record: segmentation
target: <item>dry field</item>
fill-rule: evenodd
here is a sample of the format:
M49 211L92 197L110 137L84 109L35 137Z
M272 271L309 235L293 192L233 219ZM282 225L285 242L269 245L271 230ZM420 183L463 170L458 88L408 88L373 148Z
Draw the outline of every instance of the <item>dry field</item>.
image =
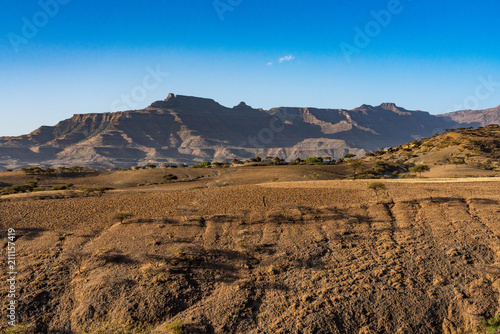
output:
M79 186L104 185L116 188L100 197L75 196L78 191L54 198L20 194L7 196L0 203L0 223L4 234L10 226L17 231L19 305L17 312L21 324L35 328L34 333L434 333L486 333L484 321L500 313L500 197L499 178L450 179L384 180L387 190L376 203L374 194L366 189L368 180L345 181L333 179L346 171L314 166L289 166L218 170L177 170L179 182L158 184L165 170L108 173L70 181ZM26 178L15 173L0 173L0 182L14 184L13 178ZM125 211L131 215L121 222L113 215ZM53 185L56 180L43 178L41 184ZM320 180L311 180L312 173L320 174ZM3 296L8 291L5 284L0 287ZM4 250L8 240L2 239Z

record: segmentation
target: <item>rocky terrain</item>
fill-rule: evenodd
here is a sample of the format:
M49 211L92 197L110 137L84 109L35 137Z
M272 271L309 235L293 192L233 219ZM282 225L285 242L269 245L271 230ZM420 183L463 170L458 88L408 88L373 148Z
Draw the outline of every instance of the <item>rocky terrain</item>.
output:
M4 237L10 227L16 230L18 326L13 329L1 321L0 329L6 333L59 334L102 333L140 334L161 333L337 333L373 334L394 333L494 333L500 329L500 258L499 127L489 127L452 131L335 164L188 168L98 172L82 175L66 174L38 175L39 189L35 192L0 196L0 227ZM394 164L399 166L428 164L431 170L422 177L406 178L412 171L396 175L380 171L378 180L346 180L356 165L371 170ZM32 182L34 176L15 171L0 173L0 187ZM110 188L102 195L85 193L84 188L98 186ZM377 194L367 187L375 181L383 183L386 189ZM176 175L177 179L162 183L164 174ZM52 187L69 184L68 190L47 190ZM10 286L2 284L0 293L5 296ZM2 308L1 318L6 319L6 309ZM4 250L8 240L1 240Z
M470 123L477 124L483 126L490 124L500 124L500 105L499 107L482 110L463 110L440 115L437 115L451 119L456 122L461 123Z
M98 167L115 166L126 167L150 163L186 163L191 164L202 161L225 161L262 156L277 156L288 161L311 156L329 156L338 158L348 153L363 155L365 152L396 145L442 132L447 128L478 125L496 121L493 111L482 111L474 118L462 117L455 114L438 117L422 111L410 111L390 103L374 106L364 105L353 110L281 107L265 110L252 108L243 102L232 108L225 107L210 99L192 97L170 94L167 100L155 102L145 109L103 114L84 114L76 115L53 126L43 126L27 135L15 137L0 137L0 168L5 169L37 165L46 166L77 165Z

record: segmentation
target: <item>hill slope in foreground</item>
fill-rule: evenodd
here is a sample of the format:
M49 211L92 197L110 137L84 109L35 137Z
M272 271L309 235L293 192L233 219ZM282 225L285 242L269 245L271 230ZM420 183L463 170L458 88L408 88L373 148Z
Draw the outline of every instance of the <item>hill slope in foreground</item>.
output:
M41 176L42 185L72 182L77 187L104 185L116 188L100 196L78 196L79 190L62 192L65 196L29 197L2 197L0 223L5 236L8 227L16 230L18 320L26 332L39 333L357 333L482 333L494 327L492 318L500 312L500 198L498 178L406 179L379 180L387 187L377 200L367 187L371 180L333 180L351 173L348 165L289 166L123 171L76 178ZM0 174L0 183L13 183L29 177L14 172ZM163 184L157 183L165 173L177 174L178 181ZM461 136L465 133L451 133L428 140L444 140L449 136ZM0 286L0 293L5 296L9 287L5 284ZM451 171L464 166L442 165ZM324 180L310 180L319 173ZM2 317L6 319L6 308L2 308Z
M76 115L53 126L43 126L27 135L15 137L0 137L0 168L16 168L36 165L49 166L83 166L104 167L113 166L126 167L150 163L193 163L203 161L229 161L233 159L246 159L258 156L277 156L288 161L311 156L329 156L338 158L348 153L361 155L368 151L396 145L442 132L447 128L486 125L498 119L492 111L478 111L473 123L464 115L450 117L446 114L438 117L422 111L410 111L390 103L384 103L379 106L362 105L354 110L282 107L265 110L251 108L243 102L230 109L210 99L170 94L166 100L155 102L145 109L103 114L84 114Z

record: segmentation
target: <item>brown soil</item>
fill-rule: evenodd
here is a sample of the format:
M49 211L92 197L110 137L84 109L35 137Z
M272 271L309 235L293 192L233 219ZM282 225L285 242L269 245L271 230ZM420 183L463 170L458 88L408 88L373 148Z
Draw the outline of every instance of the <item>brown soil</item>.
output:
M167 172L180 174L180 182L157 184L166 170L106 173L85 179L61 180L78 186L105 185L116 189L100 197L74 197L77 193L42 200L31 196L4 196L0 206L0 224L5 237L7 228L16 228L19 301L17 313L21 325L34 325L36 333L174 333L176 328L187 333L483 333L482 321L500 313L500 198L498 178L458 179L446 183L423 179L385 182L387 190L378 203L366 187L369 181L312 180L311 173L321 174L320 179L332 179L346 171L322 166L287 166L200 170L186 169ZM26 176L0 173L0 182L14 184ZM121 223L112 217L120 210L134 215ZM6 309L2 308L2 327L6 327ZM0 291L4 297L8 287L3 283ZM2 242L5 250L8 240L4 237ZM54 180L42 179L48 185Z

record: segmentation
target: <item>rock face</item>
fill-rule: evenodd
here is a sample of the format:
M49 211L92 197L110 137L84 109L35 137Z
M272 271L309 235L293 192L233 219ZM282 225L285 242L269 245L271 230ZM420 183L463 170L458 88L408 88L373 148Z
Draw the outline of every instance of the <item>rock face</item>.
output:
M480 110L463 110L440 115L437 116L446 117L456 122L461 123L474 123L483 126L490 124L500 124L500 106L490 109Z
M127 167L148 163L193 163L206 160L215 161L224 161L262 156L278 156L287 160L312 156L325 156L340 157L348 153L359 154L382 147L394 146L440 132L446 128L462 126L462 118L454 114L438 117L422 111L409 111L390 103L374 106L364 105L352 110L280 107L269 110L255 109L242 102L232 108L227 108L210 99L170 94L167 99L155 102L145 109L101 114L84 114L76 115L53 126L43 126L27 135L15 137L0 137L0 168L15 168L35 165L48 166L75 165L100 167L111 166ZM477 126L496 121L499 117L478 114L476 118L467 118L467 125ZM470 119L478 123L468 124Z

